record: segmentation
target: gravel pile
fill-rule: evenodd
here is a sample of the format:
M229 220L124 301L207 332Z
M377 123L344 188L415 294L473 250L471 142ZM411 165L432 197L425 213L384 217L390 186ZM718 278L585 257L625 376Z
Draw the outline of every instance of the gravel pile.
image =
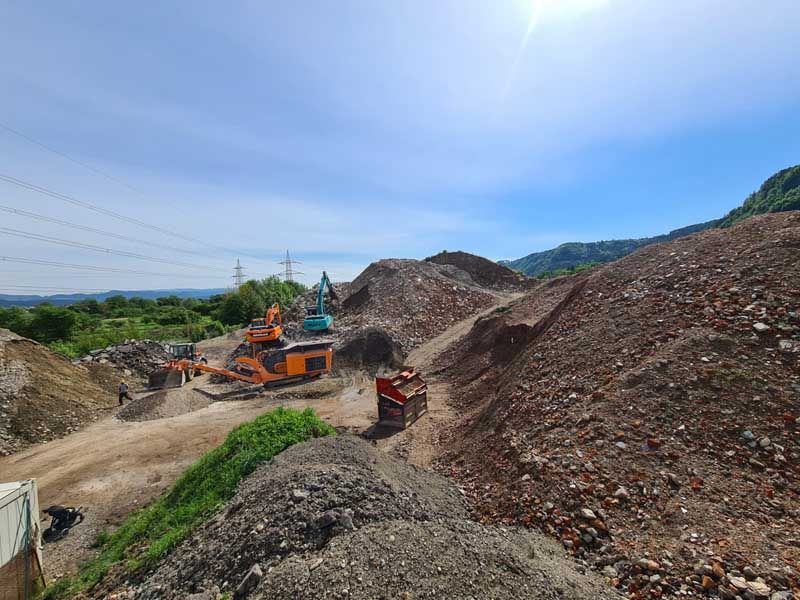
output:
M87 355L75 361L76 364L96 363L110 366L124 372L127 375L134 375L142 378L146 378L171 358L167 344L150 340L129 340L122 344L92 351Z
M358 438L341 436L319 439L290 448L259 469L241 485L238 494L199 531L163 562L138 589L121 592L128 597L133 590L137 599L187 598L216 600L227 593L236 598L491 598L617 598L616 593L595 577L580 574L558 546L542 536L519 529L484 527L469 520L460 491L447 479L391 458Z
M101 417L116 404L115 384L109 382L107 370L99 366L82 367L71 364L69 360L34 341L19 336L5 329L0 329L0 455L9 455L30 445L62 437Z
M382 328L399 344L405 353L434 337L455 323L483 310L495 302L494 296L474 283L468 273L450 265L441 265L430 262L402 259L387 259L372 264L349 285L350 293L342 302L339 316L335 319L334 330L343 330L343 337L347 338L347 332L372 327Z
M530 278L507 267L479 256L460 251L454 252L443 251L437 255L427 258L426 261L442 265L451 265L467 273L475 284L485 287L503 291L525 290L536 284L536 280Z
M171 417L196 411L209 406L210 400L200 393L191 389L177 388L163 390L132 400L119 411L116 416L123 421L145 421Z
M651 246L585 275L561 279L537 288L503 314L498 313L478 323L467 343L449 351L450 375L460 391L459 403L481 408L452 438L453 451L444 463L468 491L476 513L487 522L520 523L546 530L577 556L589 560L615 584L635 597L712 595L727 598L784 598L797 583L800 560L800 311L800 212L755 217L729 229L707 231L669 243Z

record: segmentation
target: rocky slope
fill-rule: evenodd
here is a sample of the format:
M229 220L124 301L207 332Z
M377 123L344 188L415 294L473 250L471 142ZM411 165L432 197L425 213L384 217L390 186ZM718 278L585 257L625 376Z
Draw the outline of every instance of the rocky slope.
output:
M669 243L649 247L586 275L554 281L533 291L506 311L479 321L468 342L450 350L448 371L459 391L458 404L474 407L473 417L450 440L454 450L443 465L468 488L476 514L487 522L520 523L548 531L577 556L587 558L613 582L636 597L691 595L764 598L797 585L800 551L800 389L800 212L753 217L728 229L714 229Z
M579 573L557 545L537 534L516 529L488 527L470 522L459 491L449 480L394 459L355 437L341 436L319 439L290 448L259 469L240 486L237 496L173 554L136 589L122 592L128 598L133 590L137 599L217 599L227 592L237 598L265 599L294 598L460 598L611 599L619 596L594 576Z
M0 455L8 455L29 445L61 437L102 416L116 405L116 374L110 367L103 365L76 366L62 356L33 341L19 336L5 329L0 329Z

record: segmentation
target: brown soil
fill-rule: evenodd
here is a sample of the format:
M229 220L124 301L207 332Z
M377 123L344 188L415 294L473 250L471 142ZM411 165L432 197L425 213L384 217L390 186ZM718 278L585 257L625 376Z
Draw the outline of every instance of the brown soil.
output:
M116 403L117 374L111 369L98 364L88 368L74 365L64 357L31 340L18 336L7 330L0 329L0 455L6 455L31 445L64 436L109 413Z
M536 280L527 277L509 268L479 256L460 251L454 252L445 251L426 259L427 261L443 265L451 265L469 274L473 282L481 286L504 291L517 290L523 290L531 287L536 284Z
M536 289L505 311L478 322L467 340L449 353L451 381L460 389L459 403L474 406L473 416L448 439L453 450L443 465L470 490L476 514L486 522L520 523L540 528L558 538L577 555L589 559L634 596L698 592L715 561L723 571L762 576L774 590L786 589L797 577L800 519L800 373L797 362L800 342L800 212L752 218L728 230L713 230L645 249L584 276L561 279ZM715 571L705 585L733 592L732 582ZM586 508L594 512L594 519L582 518Z

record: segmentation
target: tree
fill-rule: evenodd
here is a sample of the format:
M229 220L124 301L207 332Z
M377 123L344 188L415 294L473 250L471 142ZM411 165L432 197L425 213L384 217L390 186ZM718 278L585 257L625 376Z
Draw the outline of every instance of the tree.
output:
M53 306L49 304L40 304L31 310L32 316L29 327L30 337L43 343L50 343L58 340L67 341L73 336L78 319L77 313L68 308Z
M13 306L6 309L0 309L0 328L6 328L19 335L27 337L31 337L29 334L29 326L31 319L31 315L27 309L19 307Z

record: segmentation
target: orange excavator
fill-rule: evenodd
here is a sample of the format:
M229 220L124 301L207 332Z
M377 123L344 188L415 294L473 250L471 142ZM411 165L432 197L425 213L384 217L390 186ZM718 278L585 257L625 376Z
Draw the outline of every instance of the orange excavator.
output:
M248 327L246 334L246 339L249 344L262 344L266 343L272 345L279 341L283 332L280 305L276 303L267 310L264 318L253 319Z
M157 373L165 371L179 374L176 378L165 377L164 379L173 383L174 387L178 387L194 375L204 372L217 374L232 379L262 385L266 387L311 379L330 372L332 364L332 342L328 341L301 342L277 349L259 351L253 350L253 356L235 358L239 370L235 371L223 368L212 367L202 361L196 361L189 358L171 361Z

